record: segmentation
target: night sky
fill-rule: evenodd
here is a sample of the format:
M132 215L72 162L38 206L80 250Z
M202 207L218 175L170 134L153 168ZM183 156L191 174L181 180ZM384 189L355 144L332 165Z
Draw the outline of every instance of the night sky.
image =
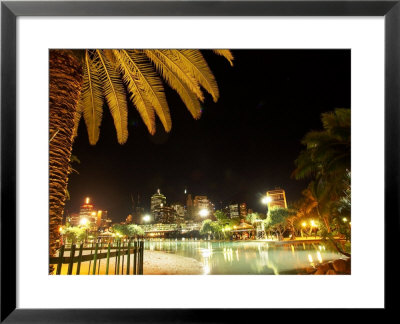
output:
M302 148L300 141L308 131L321 129L320 114L335 108L350 108L351 97L350 78L350 64L351 56L349 50L231 50L235 58L233 68L224 58L209 51L202 51L216 78L220 91L220 99L214 104L210 95L206 96L200 120L194 120L176 93L165 86L172 119L172 131L166 134L158 121L155 136L150 136L134 106L129 107L129 139L123 146L118 144L112 119L107 107L105 107L99 143L95 146L89 145L85 126L82 119L72 153L82 162L73 166L80 174L71 174L68 188L71 198L66 205L66 213L78 212L85 196L90 196L97 209L107 210L110 218L116 222L124 220L131 211L131 194L136 199L140 193L141 204L146 210L150 210L150 197L158 188L167 196L167 204L184 201L184 188L193 195L207 195L217 208L232 202L246 202L254 211L265 212L265 208L260 202L260 196L268 190L277 187L284 189L289 203L298 199L309 181L300 181L290 178L294 168L294 161Z

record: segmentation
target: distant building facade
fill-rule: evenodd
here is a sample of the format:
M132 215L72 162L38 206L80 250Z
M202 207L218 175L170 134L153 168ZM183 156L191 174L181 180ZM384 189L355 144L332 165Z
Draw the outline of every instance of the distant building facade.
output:
M169 224L176 223L176 213L174 209L168 206L160 206L159 207L154 209L154 222L156 223Z
M156 193L151 197L151 214L154 220L156 220L156 210L158 210L162 207L166 206L166 196L162 195L159 188Z
M245 203L241 203L239 207L240 211L240 217L242 218L246 218L246 217L248 213L247 208L247 204Z
M213 205L206 196L195 196L194 200L193 201L193 208L194 218L195 220L200 218L199 214L201 210L205 210L204 209L208 211L211 217L214 211L214 207Z
M176 203L177 204L172 204L171 207L174 210L175 214L175 218L177 223L181 223L184 222L185 218L185 209L183 205Z
M66 222L70 224L70 226L78 226L80 222L80 217L79 213L74 213L70 215L69 215L66 220Z
M241 217L240 216L240 211L239 204L232 204L228 206L229 208L229 217L232 219Z
M274 189L276 190L271 190L266 192L267 197L270 197L270 201L268 204L268 209L272 208L273 207L277 207L287 208L287 205L285 191L282 189Z

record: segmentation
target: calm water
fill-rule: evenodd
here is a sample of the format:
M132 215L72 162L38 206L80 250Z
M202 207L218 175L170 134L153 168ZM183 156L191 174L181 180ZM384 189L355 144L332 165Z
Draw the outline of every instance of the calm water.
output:
M279 244L271 242L219 242L197 241L185 241L166 240L162 241L147 241L145 244L145 249L167 252L193 258L204 264L205 274L292 274L297 273L297 269L301 269L305 267L327 261L336 259L342 256L322 243L311 243Z

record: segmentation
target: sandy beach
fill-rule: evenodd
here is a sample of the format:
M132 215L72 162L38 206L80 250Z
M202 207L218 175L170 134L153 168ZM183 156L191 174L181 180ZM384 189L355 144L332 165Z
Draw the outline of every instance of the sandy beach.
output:
M185 257L169 253L145 250L144 253L144 260L143 271L144 275L196 275L203 274L204 270L202 264L198 261L192 258ZM85 275L92 274L93 262L90 263L90 271L89 268L89 262L82 262L81 267L80 274ZM97 264L96 274L105 275L106 269L106 259L102 259L100 262L100 268L98 268L99 262ZM116 258L110 258L109 267L109 275L113 275L116 274L115 263ZM124 275L126 272L127 256L125 256L124 260L120 259L121 265L124 264ZM61 275L66 275L67 273L68 265L64 264L61 271ZM133 267L133 255L131 255L130 266L130 273L132 273ZM75 274L76 272L77 263L75 262L72 273ZM67 252L64 256L68 256ZM120 268L120 275L121 273L121 267Z

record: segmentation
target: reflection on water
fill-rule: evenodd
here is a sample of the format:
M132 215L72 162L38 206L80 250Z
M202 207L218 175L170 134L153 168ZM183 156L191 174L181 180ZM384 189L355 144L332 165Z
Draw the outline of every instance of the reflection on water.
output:
M314 266L323 262L336 259L342 257L337 252L320 243L279 244L263 242L223 242L193 241L162 240L158 241L149 241L145 242L145 249L167 252L193 258L201 262L204 268L204 274L291 274L296 273L298 269L302 269L309 266Z

